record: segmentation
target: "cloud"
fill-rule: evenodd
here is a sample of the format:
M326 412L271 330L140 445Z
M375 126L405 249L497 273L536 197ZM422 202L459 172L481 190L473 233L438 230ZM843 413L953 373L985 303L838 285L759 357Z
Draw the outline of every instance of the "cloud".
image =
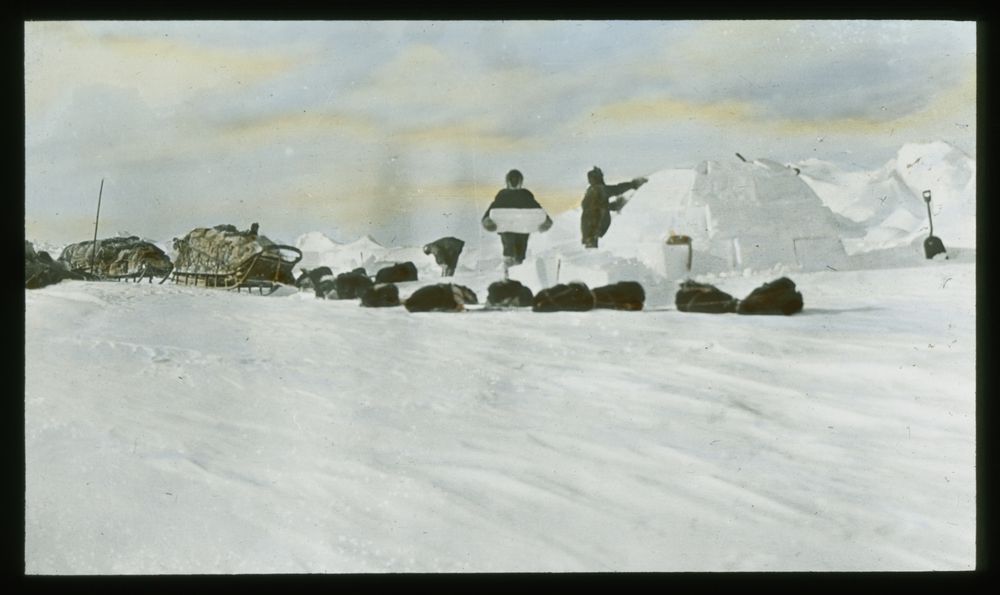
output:
M267 115L249 116L239 116L217 125L217 131L226 136L227 142L256 145L293 139L297 142L307 141L318 136L339 136L354 139L372 139L378 135L378 129L371 118L363 115L322 111L318 112L303 110L299 112L290 112Z
M948 84L927 89L923 92L909 92L919 97L919 101L903 110L898 109L901 101L881 103L874 97L867 102L866 109L853 110L850 116L831 110L822 114L815 114L783 116L772 113L763 114L759 121L762 126L775 127L786 133L819 134L838 134L872 138L881 136L888 137L896 135L900 138L918 138L923 140L944 139L959 145L964 144L952 138L956 131L951 127L956 123L970 127L970 132L974 135L977 105L976 100L976 77L974 61L959 60L950 75Z
M659 80L660 90L682 99L703 102L727 100L751 103L761 115L773 118L816 119L831 118L888 120L921 110L936 93L962 83L965 64L975 59L976 30L973 23L902 21L718 21L701 23L685 35L669 40L652 59L635 66L634 73L651 84Z
M377 118L388 127L402 130L436 127L476 119L468 125L487 130L502 130L513 120L528 110L539 86L544 86L545 74L528 66L516 66L488 69L467 48L421 44L406 45L388 61L375 67L370 75L345 92L339 100L341 106L354 111L363 111Z
M682 120L698 120L718 124L733 122L745 122L753 117L753 108L749 104L730 101L699 103L668 97L632 99L598 107L590 114L583 117L593 121L608 120L612 123L629 122L647 123L651 120L661 121Z
M202 91L246 87L296 68L308 60L309 56L243 48L220 48L177 39L108 33L95 34L80 22L27 22L25 26L25 81L26 107L30 113L37 113L63 98L67 91L79 86L104 85L134 89L153 110L176 106Z
M422 147L433 150L441 148L441 144L451 150L471 150L483 152L513 152L535 145L531 139L517 138L494 131L492 123L480 121L466 121L434 126L428 126L400 131L392 134L391 139L413 147Z

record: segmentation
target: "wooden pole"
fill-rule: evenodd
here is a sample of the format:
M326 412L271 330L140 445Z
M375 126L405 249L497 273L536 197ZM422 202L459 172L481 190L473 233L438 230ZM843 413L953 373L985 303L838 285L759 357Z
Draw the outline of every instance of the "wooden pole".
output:
M91 273L96 274L97 239L100 210L104 179L102 177L99 193L99 197L97 209L97 214L95 220L95 227L91 265Z

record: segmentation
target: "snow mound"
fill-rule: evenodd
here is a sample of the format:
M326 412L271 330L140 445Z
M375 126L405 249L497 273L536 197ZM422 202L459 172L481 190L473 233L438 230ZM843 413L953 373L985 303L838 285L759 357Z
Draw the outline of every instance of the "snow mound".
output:
M335 273L342 273L363 267L370 275L374 275L378 270L396 263L413 262L417 268L419 279L437 278L440 274L440 269L433 257L424 253L421 246L384 246L368 234L348 243L340 244L331 240L320 232L310 232L299 237L296 244L303 253L300 268L310 269L320 266L328 266Z
M304 253L309 252L322 253L334 249L341 244L333 240L323 233L318 231L313 231L301 235L296 239L295 246Z
M901 148L896 159L896 172L922 203L922 192L930 189L932 196L931 209L933 216L934 234L942 238L947 246L974 247L976 242L975 231L976 207L976 165L973 159L958 149L944 142L936 142L924 144L908 144ZM925 236L924 229L916 229L914 236Z
M866 231L860 240L844 243L850 247L849 252L866 252L909 245L922 240L929 234L927 207L922 195L925 190L931 190L931 209L936 235L943 239L946 246L975 247L975 160L945 142L908 144L901 147L896 157L875 171L842 169L831 163L811 159L798 164L803 179L831 210L865 227Z

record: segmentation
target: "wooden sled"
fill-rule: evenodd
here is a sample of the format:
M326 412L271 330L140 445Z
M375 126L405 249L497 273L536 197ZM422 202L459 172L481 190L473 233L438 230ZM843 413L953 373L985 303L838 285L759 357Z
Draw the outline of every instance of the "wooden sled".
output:
M269 245L249 257L230 270L222 270L221 266L213 272L179 270L175 268L171 276L175 283L180 284L240 291L245 287L250 293L254 288L262 295L273 293L282 285L294 284L293 266L302 259L302 252L297 248L286 245Z
M154 278L161 277L160 283L162 284L172 273L173 267L164 274L154 270L150 270L144 265L135 271L128 273L116 275L100 272L94 273L90 267L83 267L70 270L71 274L78 276L81 280L98 281L133 282L137 283L146 278L150 284Z

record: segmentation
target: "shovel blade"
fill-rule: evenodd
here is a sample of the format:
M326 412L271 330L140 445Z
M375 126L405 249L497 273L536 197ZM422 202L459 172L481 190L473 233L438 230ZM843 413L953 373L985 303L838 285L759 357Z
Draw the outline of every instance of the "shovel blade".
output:
M946 250L941 239L932 235L924 240L924 248L926 259L932 259L939 254L946 253Z

